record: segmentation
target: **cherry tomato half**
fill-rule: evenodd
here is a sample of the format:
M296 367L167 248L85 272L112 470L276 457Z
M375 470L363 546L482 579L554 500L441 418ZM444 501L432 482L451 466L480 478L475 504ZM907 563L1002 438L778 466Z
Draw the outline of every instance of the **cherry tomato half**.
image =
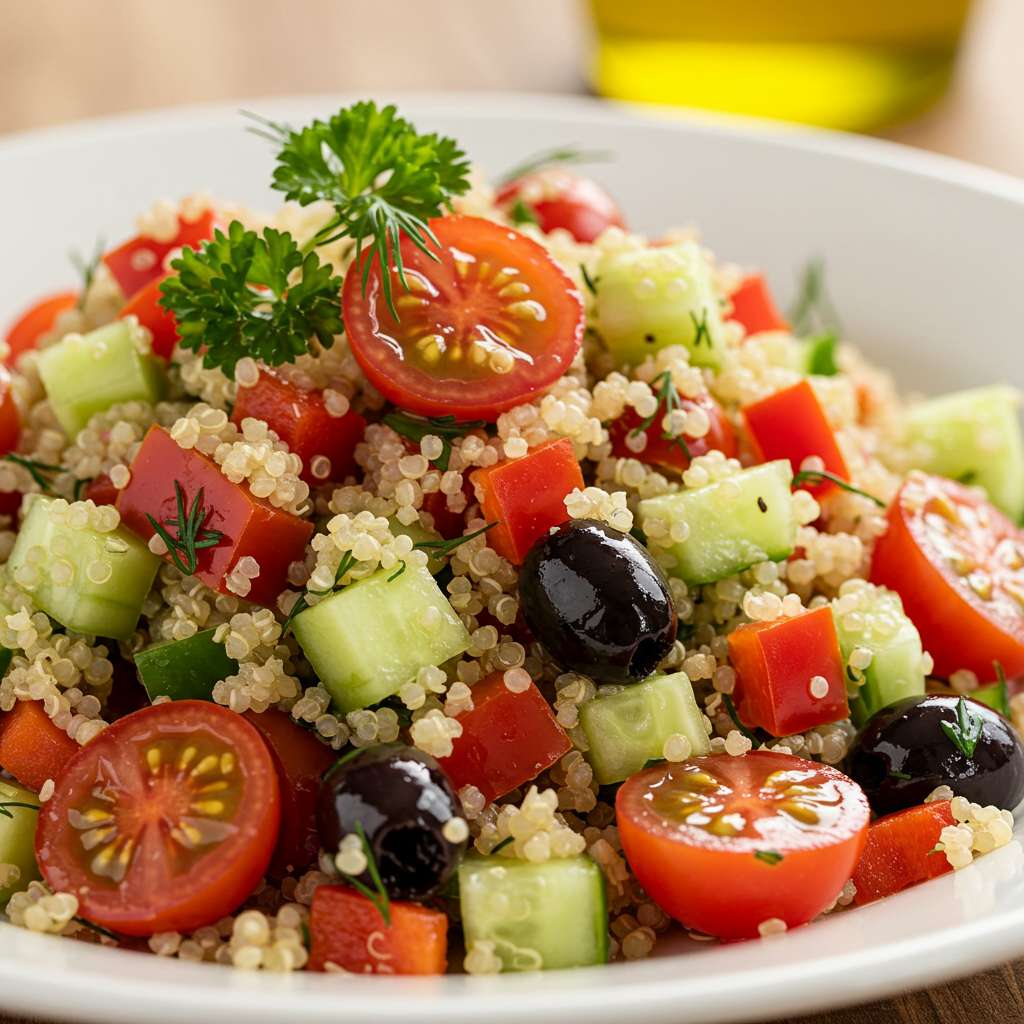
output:
M24 312L8 331L5 339L9 347L6 364L11 367L25 351L35 348L40 338L51 330L60 314L74 307L79 297L77 292L65 291L42 298Z
M899 593L907 613L920 632L924 647L934 658L936 674L946 677L961 667L972 670L982 678L991 678L993 661L998 661L1009 678L1024 674L1024 533L976 491L943 478L914 473L907 479L888 510L888 530L875 542L870 579Z
M408 411L430 416L454 415L458 420L491 419L554 383L567 369L581 346L584 322L582 299L572 282L538 243L511 229L480 218L453 215L429 222L440 245L429 244L437 259L426 256L405 238L401 245L408 293L392 269L392 290L400 320L390 314L382 292L380 263L374 262L363 294L363 265L353 263L346 276L343 294L345 323L352 351L369 380L391 401Z
M630 778L620 788L616 802L620 834L627 859L645 890L664 911L690 928L724 939L757 937L759 924L776 917L791 927L809 922L830 905L850 877L864 844L870 813L867 800L858 785L834 768L788 755L757 751L738 756L719 754L655 766Z
M280 797L274 762L258 732L238 714L208 702L186 700L146 707L113 723L72 757L58 778L53 796L42 806L36 836L36 857L44 878L54 890L75 893L85 919L127 935L146 935L165 930L190 931L229 914L250 894L266 870L278 836Z

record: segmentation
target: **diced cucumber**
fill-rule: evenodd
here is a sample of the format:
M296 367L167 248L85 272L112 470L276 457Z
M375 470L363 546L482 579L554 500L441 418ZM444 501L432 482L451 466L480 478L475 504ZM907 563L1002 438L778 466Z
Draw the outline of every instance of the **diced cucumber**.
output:
M568 968L606 963L608 923L604 882L600 869L587 856L534 863L506 858L471 855L459 867L459 885L462 922L468 949L476 941L492 941L506 971Z
M195 699L210 700L214 685L219 681L238 672L238 663L227 655L223 644L214 640L215 629L207 629L187 638L158 644L136 653L134 658L139 677L151 701L159 696L166 696L174 700Z
M856 592L860 599L856 608L841 615L833 611L842 656L845 664L856 647L864 648L871 652L872 660L867 668L859 671L848 669L848 674L860 675L864 678L856 697L850 700L851 718L860 726L878 711L903 698L925 693L925 677L922 667L922 643L917 628L904 612L900 595L885 588L867 584Z
M1020 393L1012 387L991 387L959 392L932 399L911 407L906 418L906 441L915 453L915 468L981 486L986 490L991 501L1017 523L1024 514L1024 443L1019 416Z
M133 318L119 320L84 335L72 334L40 354L38 365L41 378L56 417L72 440L94 414L105 410L117 403L138 400L155 403L163 394L164 376L158 359L146 352L145 333Z
M0 911L13 893L26 888L31 881L40 878L34 854L34 840L39 812L33 809L10 807L6 809L10 816L0 813L0 864L10 864L18 868L20 875L7 886L0 885ZM9 802L26 803L37 807L40 801L36 794L12 782L0 780L0 804Z
M101 533L87 526L73 526L68 523L70 505L62 500L38 495L33 497L28 512L24 518L8 563L8 573L31 593L36 604L69 630L89 635L126 639L134 632L142 607L161 562L138 537L122 526L110 532ZM22 568L35 575L35 583L23 582Z
M691 240L671 245L619 252L606 256L598 266L595 303L597 330L618 364L635 364L662 348L672 345L683 345L689 349L692 364L717 368L722 362L723 337L720 305L711 268L700 246Z
M620 693L597 696L580 707L580 721L589 745L588 757L598 782L603 785L620 782L642 769L648 761L662 759L665 741L674 734L681 734L690 741L693 756L709 753L710 741L704 726L704 717L696 702L691 684L685 673L679 673L653 677L642 683L625 687Z
M442 540L441 534L424 526L418 521L408 525L402 523L395 517L390 517L389 522L390 529L395 536L407 536L416 544L426 542ZM447 563L445 558L431 554L431 549L426 549L428 556L427 568L431 575L435 575L441 571Z
M793 514L790 487L793 474L788 460L778 460L748 469L708 486L642 500L639 507L641 528L649 535L648 522L657 518L668 524L684 522L689 526L688 539L669 548L676 564L667 571L691 584L707 583L733 575L761 561L781 561L793 553L796 535L796 521Z
M293 622L294 633L308 660L340 709L347 712L374 704L397 692L402 685L414 678L421 668L442 663L464 652L471 642L467 630L427 569L407 569L394 579L394 570L382 570L341 590L298 615Z

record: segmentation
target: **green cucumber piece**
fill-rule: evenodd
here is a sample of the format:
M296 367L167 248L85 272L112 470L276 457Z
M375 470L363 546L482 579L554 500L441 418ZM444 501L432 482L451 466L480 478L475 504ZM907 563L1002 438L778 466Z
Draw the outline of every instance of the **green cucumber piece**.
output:
M40 877L34 854L34 840L39 812L31 808L7 808L10 817L0 813L0 864L11 864L19 869L19 877L6 887L0 885L0 910L4 907L13 893L25 889L30 882ZM25 803L38 806L40 800L36 794L12 782L0 780L0 803L12 802Z
M1024 514L1024 444L1019 416L1020 393L1012 387L990 387L954 393L932 399L911 407L906 416L906 442L916 454L914 468L977 485L985 489L991 501L1017 523Z
M709 753L710 741L704 726L704 716L697 704L690 681L684 672L672 674L653 677L644 682L628 686L618 693L597 696L580 707L580 721L589 745L587 756L598 782L603 785L620 782L642 769L647 762L662 759L664 743L672 735L678 733L690 740L693 756Z
M37 570L37 583L25 586L39 608L70 630L87 635L127 639L133 634L143 605L161 562L138 537L122 526L109 533L100 533L88 527L75 528L66 523L67 502L36 494L22 523L8 563L8 573L19 582L18 569L30 565ZM72 577L68 584L54 582L53 573L59 562L72 567ZM110 575L101 584L90 579L90 571L97 567L109 567ZM59 500L65 512L55 515L54 507Z
M416 544L443 540L441 534L424 526L418 521L408 525L402 523L396 517L392 517L388 519L391 532L396 536L408 536ZM447 564L447 560L443 557L431 553L432 549L424 549L428 555L427 569L431 574L436 576Z
M83 335L72 334L40 354L38 364L40 376L57 419L70 438L74 439L92 416L118 403L138 400L155 403L163 393L164 375L158 359L145 351L145 332L131 319L117 321Z
M134 661L141 681L151 701L160 696L169 697L173 700L195 699L211 700L214 684L238 672L238 663L227 655L223 644L214 640L215 628L211 628L184 639L157 644L135 654Z
M618 364L636 364L661 349L671 345L682 345L689 349L691 363L716 368L721 365L724 342L719 298L716 292L712 270L700 246L691 240L676 244L614 253L604 258L598 267L594 308L598 332Z
M833 615L844 665L855 648L862 647L871 651L873 658L868 668L862 671L863 681L856 696L850 700L851 716L855 724L861 725L880 710L904 698L925 693L925 676L922 668L923 652L921 639L916 627L905 613L899 595L885 588L868 584L858 591L860 603L854 611L837 614L833 603Z
M477 941L494 942L496 954L503 960L503 971L568 968L606 963L608 950L608 922L604 881L599 867L586 856L535 863L500 857L471 855L464 860L458 870L461 913L467 948Z
M427 569L408 568L394 579L394 570L382 570L339 591L298 615L293 621L293 631L305 655L338 707L345 712L367 707L394 694L424 667L440 664L463 653L470 645L469 633Z
M731 576L761 561L782 561L794 551L797 524L793 514L791 492L792 471L788 460L777 460L744 470L721 481L698 488L642 500L639 506L641 528L649 534L647 523L655 517L668 523L685 522L690 527L687 539L668 548L676 563L666 571L691 584L703 584Z

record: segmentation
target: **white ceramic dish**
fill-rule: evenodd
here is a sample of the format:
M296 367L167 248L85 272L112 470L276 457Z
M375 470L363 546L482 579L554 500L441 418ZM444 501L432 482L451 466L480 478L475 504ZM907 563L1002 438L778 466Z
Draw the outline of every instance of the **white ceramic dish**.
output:
M530 152L566 143L615 151L617 160L596 169L640 230L694 222L720 256L764 268L784 299L809 255L827 257L830 286L848 335L899 375L904 386L926 390L1005 378L1024 386L1019 350L1024 308L1024 183L964 165L872 141L745 122L628 114L587 101L521 97L419 97L400 101L415 123L453 133L482 165L496 172ZM762 1019L861 1001L957 977L1024 953L1024 847L1015 843L969 868L864 909L848 912L766 942L710 947L675 941L651 961L543 975L415 980L314 975L266 976L175 962L39 936L0 923L0 1007L11 1012L106 1022L244 1021L248 1024L295 1022L505 1024L556 1018L563 1024L619 1024L624 1018L664 1024ZM130 232L133 215L160 195L182 195L199 188L257 206L277 201L267 187L272 158L262 141L246 133L235 108L205 108L91 123L0 141L0 218L5 234L0 278L0 323L38 294L72 280L63 255L72 246L89 251L98 233L113 241ZM342 97L244 103L268 116L296 122L334 110Z

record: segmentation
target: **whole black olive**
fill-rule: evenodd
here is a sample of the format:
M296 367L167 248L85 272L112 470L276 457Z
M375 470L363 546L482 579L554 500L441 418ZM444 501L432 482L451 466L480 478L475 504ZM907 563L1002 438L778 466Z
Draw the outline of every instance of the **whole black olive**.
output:
M444 833L446 823L461 815L461 804L442 770L431 756L414 748L390 744L370 748L332 767L321 783L318 806L318 826L323 847L335 852L344 836L357 833L357 825L361 825L375 858L384 887L391 898L423 900L444 886L458 865L466 846L465 841L451 842ZM368 886L372 884L368 874L359 879Z
M522 565L519 581L521 604L526 623L551 656L563 668L579 672L604 683L625 683L640 680L652 673L671 649L677 632L677 617L665 575L645 549L631 536L597 521L581 519L567 523L535 544Z
M1010 723L987 705L953 696L933 695L906 698L876 713L857 737L848 760L848 774L863 787L874 810L881 815L919 804L938 786L945 785L973 802L1013 810L1024 797L1024 746ZM976 741L969 757L971 742L976 733Z

